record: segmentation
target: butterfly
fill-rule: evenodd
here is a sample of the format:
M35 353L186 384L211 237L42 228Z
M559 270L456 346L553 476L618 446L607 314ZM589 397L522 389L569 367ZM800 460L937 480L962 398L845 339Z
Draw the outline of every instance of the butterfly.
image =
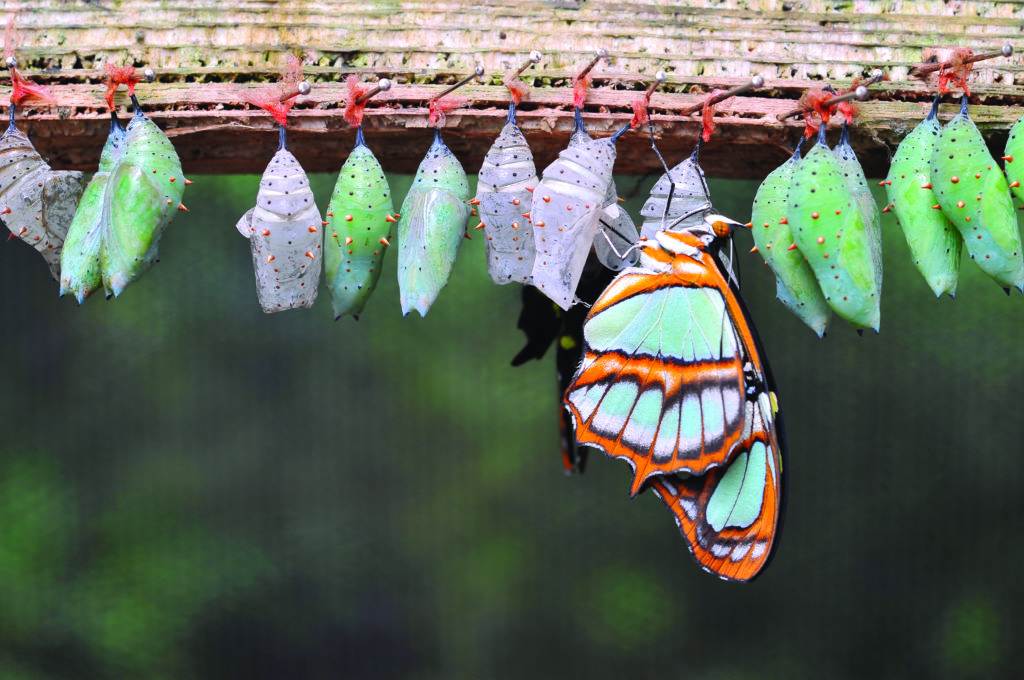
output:
M739 223L712 213L703 222L678 231L658 231L653 239L640 243L640 265L620 272L592 306L584 326L584 357L563 398L574 423L577 445L595 447L611 457L625 460L633 469L632 495L649 488L670 508L691 551L702 568L726 580L747 581L759 574L773 553L782 509L782 440L778 404L771 376L730 268L722 264L722 247Z

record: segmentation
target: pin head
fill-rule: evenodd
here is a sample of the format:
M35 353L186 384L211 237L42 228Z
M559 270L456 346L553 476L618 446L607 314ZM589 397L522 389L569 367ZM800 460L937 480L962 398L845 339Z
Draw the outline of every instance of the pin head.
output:
M871 72L870 77L874 80L881 80L884 75L882 69L875 69Z
M377 86L380 91L385 91L389 90L392 86L392 81L386 78L382 78L377 81Z
M483 65L477 65L474 71L475 76L479 77L483 76L485 71Z
M608 53L607 49L603 48L599 48L596 53L598 58L603 59L608 57Z
M868 89L864 86L858 86L854 91L856 99L859 101L864 101L868 99L869 95Z
M663 83L667 78L665 71L659 70L655 75L655 80L659 83Z
M1013 47L1010 43L1002 45L1001 52L1004 57L1010 57L1013 53Z
M143 75L146 82L151 83L155 81L156 77L155 71L151 68L147 67L143 72Z
M308 95L311 91L311 84L307 81L303 81L298 84L297 88L300 95Z
M13 56L8 56L5 61L7 68L12 69L17 67L17 59Z
M751 84L756 88L763 87L765 81L763 77L759 75L756 75L751 78Z
M529 55L529 59L532 63L536 64L541 60L542 56L541 52L536 50L532 50Z

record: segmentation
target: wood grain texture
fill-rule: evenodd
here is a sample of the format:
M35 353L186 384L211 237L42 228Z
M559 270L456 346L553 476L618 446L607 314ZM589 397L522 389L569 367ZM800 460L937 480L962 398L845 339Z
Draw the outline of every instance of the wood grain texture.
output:
M644 75L665 69L669 80L651 102L659 143L672 161L691 150L699 130L698 117L677 115L707 92L743 83L756 74L766 78L765 90L718 105L718 132L703 154L705 168L714 176L761 177L783 160L799 134L799 121L783 127L773 117L791 107L804 89L827 81L841 87L881 66L892 80L878 88L874 101L862 104L853 143L871 175L883 175L894 146L926 114L929 88L906 77L925 47L950 44L990 50L1008 42L1023 50L1024 3L996 0L963 2L708 0L680 4L662 0L525 1L383 0L367 2L312 0L177 0L34 0L1 4L8 13L17 12L18 56L25 72L51 85L60 105L55 109L27 111L22 120L40 151L58 168L93 169L108 126L102 103L102 67L107 62L147 65L158 71L158 83L139 85L140 100L174 140L187 172L258 172L277 147L271 119L245 103L245 90L276 78L289 54L303 54L314 92L298 101L291 119L290 145L308 171L338 169L355 138L342 119L347 74L393 78L398 86L374 99L366 114L367 139L389 171L412 171L430 143L425 100L481 62L487 70L487 85L466 87L467 105L450 114L445 139L472 172L503 125L507 98L500 75L533 48L546 53L540 67L523 75L534 87L518 118L542 168L566 144L572 123L569 78L600 46L610 50L610 62L598 66L585 117L594 136L607 134L631 118L629 103L646 84ZM1024 71L1017 57L982 64L972 82L978 104L971 113L993 146L999 146L1024 105ZM633 132L620 140L616 173L654 172L658 169L645 135Z

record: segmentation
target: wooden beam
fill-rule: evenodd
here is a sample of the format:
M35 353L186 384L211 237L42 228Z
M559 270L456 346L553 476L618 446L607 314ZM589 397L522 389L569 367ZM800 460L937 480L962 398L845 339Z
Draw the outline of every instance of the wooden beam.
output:
M337 170L355 138L342 119L346 91L341 81L351 72L369 80L388 76L397 86L373 100L365 118L367 138L389 171L412 171L429 144L425 100L481 62L488 69L489 85L464 88L467 105L449 114L445 138L472 172L504 122L507 97L499 75L533 48L546 51L541 67L523 74L534 87L518 118L541 165L548 163L565 144L572 124L570 77L600 46L610 50L610 63L597 66L585 117L594 136L606 135L631 118L630 104L656 70L666 70L669 79L650 102L659 143L671 160L691 151L699 131L698 117L678 115L711 90L732 87L759 73L767 82L757 96L738 97L718 105L717 134L701 155L708 172L716 176L761 177L784 158L800 134L801 122L777 123L775 115L790 108L803 90L827 80L841 87L877 67L886 67L893 81L878 87L875 99L862 105L853 141L870 174L883 174L893 147L924 115L930 95L926 85L906 78L925 46L963 44L979 49L998 49L1005 41L1024 49L1019 33L1024 5L993 0L971 2L973 16L958 16L952 7L929 4L891 13L872 13L874 2L836 10L833 2L752 0L712 7L675 7L651 0L627 3L610 0L504 3L497 0L381 0L377 2L176 0L175 4L151 0L36 0L5 5L18 13L19 58L25 73L51 85L60 105L54 110L26 110L20 120L40 149L58 168L94 168L109 120L102 104L104 62L146 64L158 72L160 81L137 88L146 110L171 135L189 173L261 171L277 142L269 116L245 103L245 90L276 77L289 53L303 53L314 92L299 99L290 121L290 146L309 170ZM997 148L1024 105L1024 73L1015 58L983 63L974 78L972 115ZM659 170L644 133L632 132L620 140L617 173L645 173Z

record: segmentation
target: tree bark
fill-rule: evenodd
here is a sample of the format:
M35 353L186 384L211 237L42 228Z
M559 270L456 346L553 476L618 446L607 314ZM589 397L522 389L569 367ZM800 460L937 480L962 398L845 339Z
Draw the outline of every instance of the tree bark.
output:
M18 58L24 73L52 86L59 107L24 111L19 120L55 167L93 169L106 133L102 65L128 63L155 68L159 82L137 87L145 109L172 137L188 172L250 172L262 170L277 143L272 119L246 103L245 90L277 78L289 54L302 54L314 92L299 99L289 122L290 147L309 170L337 170L355 138L343 119L346 75L354 72L366 80L389 76L399 85L372 100L365 117L366 138L389 171L411 171L429 144L426 100L479 63L487 69L486 84L459 91L468 102L448 116L445 138L472 172L504 122L508 97L499 80L533 48L545 52L541 64L523 75L534 86L518 117L541 166L565 146L572 123L570 75L600 47L608 49L610 60L597 66L584 118L594 136L606 135L631 119L630 105L657 70L666 70L669 79L650 102L658 142L671 163L692 149L700 130L700 117L677 114L711 90L728 88L761 74L767 81L764 90L717 105L717 133L701 153L705 169L714 176L761 177L786 157L803 128L799 119L781 125L774 116L793 107L802 90L829 82L841 88L875 68L887 69L891 81L876 87L872 101L861 104L852 141L871 175L882 174L894 145L924 116L934 87L907 77L926 47L958 44L986 51L1008 42L1019 48L1024 5L996 0L954 3L734 0L695 2L686 7L663 1L618 2L614 0L503 3L497 0L379 0L375 2L221 0L35 0L3 5L17 16ZM980 63L972 80L972 115L996 149L1022 110L1024 74L1015 57ZM617 173L646 173L661 169L644 132L631 132L620 140Z

